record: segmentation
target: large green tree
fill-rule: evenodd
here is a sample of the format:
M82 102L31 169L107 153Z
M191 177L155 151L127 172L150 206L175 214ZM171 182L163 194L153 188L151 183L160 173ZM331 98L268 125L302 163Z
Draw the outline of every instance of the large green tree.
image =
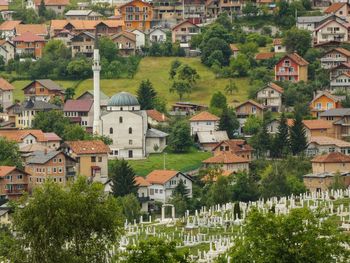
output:
M335 221L330 219L320 220L324 215L321 213L315 213L305 208L293 209L288 215L261 212L253 208L247 218L246 223L243 229L243 237L235 240L235 244L230 251L229 255L234 262L253 262L268 263L272 262L287 263L292 262L296 263L313 262L323 263L336 262L346 263L350 257L349 250L345 247L350 245L349 235L342 233Z
M239 123L238 121L235 113L231 108L225 107L222 112L221 117L220 115L219 129L227 132L227 134L229 138L233 138L236 130L239 128Z
M141 212L141 208L140 203L138 199L135 195L136 194L130 193L132 194L128 194L122 197L118 197L118 201L123 210L123 213L126 218L129 222L133 222L133 220L137 220L140 218Z
M111 162L109 166L109 175L111 179L113 196L114 195L116 197L121 196L125 196L132 193L137 195L138 186L136 185L135 176L136 176L134 171L131 166L130 166L126 160L122 159L123 160L116 160Z
M192 92L192 88L191 84L187 81L183 81L183 80L181 81L174 81L171 87L170 88L170 92L173 93L175 93L174 92L178 94L180 101L182 100L184 95L186 94L190 94Z
M157 93L154 89L152 83L148 79L142 81L137 91L137 95L139 103L140 103L141 109L146 110L154 109L155 107L157 95Z
M65 117L61 111L55 110L50 111L39 112L36 114L31 126L35 129L39 129L43 131L44 132L54 132L59 136L63 136L65 129L66 126L70 124L70 123L69 119Z
M307 146L307 141L305 128L303 124L301 114L296 113L295 119L294 119L292 127L290 127L290 140L291 150L294 156L295 155L300 154L304 152L306 150Z
M193 142L190 133L190 126L188 122L182 121L176 121L171 127L171 128L168 140L168 144L171 149L175 152L187 152L193 144Z
M22 168L21 156L20 156L18 144L14 141L10 141L5 138L0 137L0 165L3 166L17 166L18 168Z
M101 56L102 59L106 59L108 62L112 62L113 61L117 58L118 50L116 45L110 38L106 37L102 37L98 39L98 43Z
M278 130L275 136L273 144L273 148L272 153L273 151L273 156L278 157L282 157L286 155L290 152L290 151L289 128L287 122L287 118L286 118L284 113L282 113L279 122Z
M299 29L295 27L291 28L293 29L288 30L285 32L285 36L283 39L283 44L285 45L288 52L294 52L296 51L299 55L303 56L311 46L312 39L311 36L310 32L307 30Z

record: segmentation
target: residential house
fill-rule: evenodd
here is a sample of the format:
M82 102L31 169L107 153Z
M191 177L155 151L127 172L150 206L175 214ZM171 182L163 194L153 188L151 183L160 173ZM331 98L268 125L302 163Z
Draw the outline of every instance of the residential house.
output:
M12 39L16 34L16 27L23 22L19 20L11 20L9 21L4 21L0 26L0 35L2 39L6 39L7 40Z
M31 100L48 102L52 101L55 97L59 97L63 103L64 99L64 91L61 87L60 85L50 79L39 79L33 81L24 87L23 90L25 97L26 100Z
M320 44L325 42L334 41L347 42L348 40L348 30L347 23L338 21L338 20L333 19L335 20L329 20L320 25L315 29L314 34L314 44Z
M22 34L13 38L13 41L16 48L16 54L20 55L29 54L33 56L35 58L40 58L42 57L43 49L46 43L46 40L41 36L36 35L30 32L26 32Z
M149 30L148 35L149 41L152 43L157 42L155 43L160 43L165 42L167 38L167 34L166 33L163 29L159 28L154 28Z
M152 0L154 16L153 21L157 21L157 22L162 24L169 25L176 24L177 20L183 19L184 14L183 12L183 8L182 1L180 0Z
M340 139L347 139L350 135L350 124L349 126L350 120L350 109L348 108L336 108L325 111L319 115L320 119L330 121L332 120L335 133L335 138Z
M140 0L133 0L125 4L116 7L116 14L121 14L121 19L125 24L125 29L129 30L138 29L143 31L147 30L151 28L151 22L153 18L153 8L151 4Z
M8 199L11 200L15 200L19 198L23 195L23 193L28 191L28 188L29 174L19 169L14 166L0 166L0 200Z
M276 53L282 53L286 52L286 48L283 44L283 40L281 38L277 38L273 40L273 45L275 54Z
M63 15L65 8L70 3L69 0L43 0L46 8L47 10L51 10L55 12L56 14ZM38 12L40 5L42 0L28 0L27 3L26 8L29 9L33 9Z
M312 156L321 154L325 154L335 152L340 152L347 155L350 155L350 144L349 142L334 138L327 136L314 136L310 138L306 151L307 155Z
M206 111L203 111L196 115L195 115L189 119L190 123L191 132L191 136L195 136L198 131L205 131L212 132L216 130L217 130L219 124L220 118Z
M7 40L0 40L0 55L4 60L5 64L7 64L10 59L14 59L15 53L15 47L13 43Z
M249 170L249 166L250 160L247 159L239 156L230 152L223 152L221 153L213 156L203 161L202 162L205 168L215 167L219 166L222 170L226 171L235 172L241 172L245 171L248 172Z
M169 135L166 133L159 130L152 128L148 128L146 134L146 151L148 154L151 153L156 153L163 152L167 145L167 141L166 139Z
M135 55L136 51L136 35L133 33L126 31L122 31L112 36L111 38L118 48L120 54L124 56Z
M65 185L67 181L74 180L77 174L75 169L76 161L72 158L63 152L54 150L56 151L36 151L30 154L30 157L27 158L25 166L25 171L30 174L29 185L29 189L31 190L37 186L43 184L46 180L50 179L58 183Z
M108 178L108 154L110 150L109 147L99 140L88 140L84 141L67 141L62 144L60 148L62 151L76 160L76 168L75 170L78 175L82 175L88 177L94 181L106 182Z
M178 171L170 170L154 170L146 176L146 181L151 184L148 188L149 190L149 195L150 199L159 202L165 203L170 200L174 190L181 180L188 190L188 197L192 198L192 186L193 180L190 176Z
M308 62L296 53L291 53L293 54L288 54L284 56L279 60L275 66L275 80L278 81L290 81L295 82L304 81L306 82L308 78Z
M325 22L334 18L334 15L332 15L326 14L328 15L316 16L305 16L297 17L297 21L296 25L298 29L302 29L307 30L311 32L315 32L313 31L320 25Z
M195 137L195 141L199 144L200 148L206 151L212 151L213 148L219 143L223 141L228 140L228 136L226 131L197 131Z
M312 119L314 120L303 120L303 124L305 128L306 134L306 136L309 140L311 137L318 136L324 136L335 137L335 133L333 125L331 121L323 120L319 120ZM293 120L288 119L288 123L290 127L293 125Z
M199 24L205 22L202 20L204 20L206 13L206 8L205 6L206 0L183 0L183 18L188 20L192 22L192 23Z
M29 32L37 36L43 37L44 38L48 37L48 29L46 24L18 24L15 29L16 31L16 36L20 36L28 32Z
M88 90L81 94L77 99L78 100L94 100L94 95L93 90ZM106 110L109 98L106 94L101 91L100 92L100 104L101 110Z
M99 20L103 17L100 13L90 10L70 10L65 13L65 18L68 20Z
M340 65L330 69L330 78L331 80L335 78L343 73L350 72L350 63L341 63Z
M270 134L275 135L278 131L279 125L280 127L280 123L279 119L274 119L270 121L267 124L267 132Z
M235 109L238 120L240 124L239 133L243 135L243 130L244 124L249 116L254 115L261 118L263 117L263 113L265 108L264 106L252 100L248 100L236 106Z
M236 44L230 44L230 48L232 53L232 57L235 58L237 58L239 51L239 49Z
M350 184L350 157L341 153L337 152L333 152L325 155L317 156L311 160L312 164L312 173L303 176L303 180L306 187L310 192L315 192L328 191L334 181L334 178L337 174L347 188Z
M213 2L215 3L210 3L207 8L209 8L209 12L215 13L217 15L221 13L227 13L230 17L239 14L241 14L244 4L245 3L241 0L219 0L217 1L210 1L208 2ZM218 7L218 11L216 7L216 5Z
M192 37L200 33L200 27L195 24L194 24L187 20L181 22L172 28L172 41L173 43L178 42L180 42L180 46L184 48L189 48L190 40L191 42Z
M152 110L147 110L148 122L149 125L155 127L153 126L164 125L168 125L169 119L165 114L158 111L154 109Z
M0 11L6 10L4 11L9 10L9 1L7 0L1 0L0 3Z
M183 113L185 113L185 115L191 115L199 111L204 111L208 109L208 107L206 106L190 102L176 102L176 103L172 105L172 112L170 112L170 114L175 115L177 115L182 112Z
M10 106L7 110L9 114L10 115L14 115L15 117L15 125L17 128L24 129L31 128L32 126L33 121L37 113L47 111L56 110L60 109L59 107L53 104L43 101L31 100L30 98L30 100L22 102L21 104L15 104L14 107Z
M343 93L348 94L350 89L350 72L345 72L332 79L331 80L329 89L331 93L339 93L339 92Z
M275 57L275 53L273 52L260 52L262 53L257 53L255 56L255 60L260 61L262 61L274 58Z
M96 36L91 33L86 31L87 32L83 32L79 33L71 38L70 42L71 42L72 55L73 57L77 55L78 54L83 54L88 57L92 57L93 55L94 45L95 41L95 37Z
M144 32L138 29L135 29L131 31L134 35L135 33L136 39L136 49L139 50L143 47L145 46L146 40L146 36Z
M330 69L338 66L342 63L349 63L350 61L350 51L344 48L335 48L331 50L330 50L323 55L320 60L321 62L321 67L326 69Z
M50 149L56 149L58 148L60 144L62 139L59 137L54 133L45 133L40 130L26 129L21 130L7 129L0 129L0 137L6 138L8 140L13 141L17 143L20 149L29 145L32 145L39 144L46 147Z
M0 106L3 110L1 111L6 111L7 108L13 104L13 90L15 89L13 85L3 78L0 77Z
M350 4L347 2L334 2L327 8L324 11L325 14L335 15L339 17L345 18L345 19L349 20L350 12Z
M276 84L272 82L269 83L269 84L259 91L258 90L257 96L257 100L262 103L262 105L266 108L271 109L272 112L281 112L282 108L282 96L284 91L283 88Z
M65 116L69 118L72 123L75 123L85 128L87 131L92 133L93 121L94 112L93 109L93 100L85 99L87 100L67 100L64 105L63 110Z
M319 92L310 103L310 107L311 111L313 117L318 117L320 113L321 113L327 110L335 108L342 108L341 103L342 99L344 99L343 96L338 96L330 94L328 91L322 91L324 92Z
M251 145L250 145L245 141L247 140L239 139L229 139L231 140L226 140L219 143L212 149L214 156L220 155L221 154L225 152L231 153L248 160L252 160L253 156L253 152L254 150Z
M71 41L72 39L75 35L73 33L66 29L62 29L64 30L58 32L54 35L51 36L51 39L59 40L63 42L67 47L71 47Z
M120 20L111 19L107 20L79 20L51 20L50 29L50 37L55 35L63 30L67 30L75 35L84 32L88 32L95 36L96 32L99 35L107 36L118 33L118 32L122 31L122 27L124 26L124 22Z

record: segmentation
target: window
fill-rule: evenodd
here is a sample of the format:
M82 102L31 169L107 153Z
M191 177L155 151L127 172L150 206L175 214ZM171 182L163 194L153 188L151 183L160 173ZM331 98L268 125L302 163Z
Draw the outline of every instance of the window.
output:
M133 143L133 141L131 140L129 140L129 145L132 145Z
M59 163L62 163L62 159L60 157L58 160Z
M332 109L333 107L333 103L329 102L327 104L327 109Z
M118 150L114 150L113 153L114 155L118 155Z
M98 157L98 162L102 162L102 157Z
M62 167L59 167L58 172L61 173L62 173L63 170Z
M91 157L91 162L96 162L96 157L94 156Z
M57 172L57 168L55 166L53 169L53 173L56 173Z
M54 157L53 162L56 163L57 161L56 157L55 159Z
M322 104L321 103L317 103L316 105L316 109L321 109L322 108Z
M21 175L17 175L17 179L19 180L23 179L23 176Z
M158 189L155 189L155 193L157 194L158 193Z
M112 126L109 130L109 133L112 134L113 134L113 130Z
M133 151L131 150L128 151L128 156L129 158L133 158Z
M129 127L129 134L132 134L132 129L133 128Z
M154 189L150 189L150 195L154 195Z
M160 189L159 192L161 195L163 192L163 190Z
M123 123L123 117L119 117L119 123Z

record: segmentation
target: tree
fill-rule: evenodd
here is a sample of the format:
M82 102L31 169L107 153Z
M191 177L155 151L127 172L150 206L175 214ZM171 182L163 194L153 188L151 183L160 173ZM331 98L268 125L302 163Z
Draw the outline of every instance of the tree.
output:
M140 203L138 199L135 195L131 193L122 197L118 197L118 201L123 210L123 213L126 218L129 222L133 222L133 220L139 219L141 214L140 212L141 210Z
M210 102L210 108L214 108L224 110L222 109L227 108L227 99L225 95L220 91L216 91L212 96Z
M287 120L284 113L282 113L280 119L277 133L275 136L273 146L274 144L273 150L274 148L273 152L275 157L283 157L287 155L290 151L289 129L288 127Z
M266 156L271 149L271 139L269 134L267 130L267 125L264 121L261 126L258 133L252 138L251 143L253 147L256 151L256 154L262 156Z
M78 125L74 124L76 125L69 125L65 127L64 131L63 136L62 136L65 141L71 141L84 140L91 139L92 136L86 132L86 131L82 126Z
M257 16L257 15L259 11L258 7L250 1L249 0L243 8L242 13L248 16Z
M192 88L191 84L187 81L174 81L170 89L171 94L172 93L176 92L179 96L180 102L185 94L190 94L192 92Z
M189 193L189 191L183 181L184 180L180 180L178 184L174 189L173 191L173 195L177 195L177 194L183 197L187 198Z
M135 176L136 176L134 171L131 166L130 166L126 160L122 159L123 160L116 160L110 163L109 170L109 174L111 179L113 196L114 195L116 197L120 196L122 197L132 193L136 195L137 194L138 186L136 185Z
M211 185L208 192L206 192L207 197L207 201L206 203L209 207L210 205L223 204L229 202L231 199L231 195L232 195L230 183L228 178L223 176L219 176L216 182Z
M329 188L329 189L338 190L340 189L345 190L347 187L344 181L344 177L343 179L340 173L341 172L336 172L334 176L331 184Z
M14 227L16 230L16 243L20 244L23 253L25 253L25 259L20 260L16 259L17 253L10 257L10 262L31 262L35 263L72 262L80 262L84 263L93 262L105 262L107 259L108 252L117 240L119 230L123 223L123 218L121 210L114 198L109 196L105 195L103 185L99 183L88 183L86 177L79 177L71 186L65 189L48 179L42 187L36 188L32 196L25 199L20 207L16 208L14 218Z
M62 40L54 39L50 39L46 44L43 50L43 56L48 57L54 61L55 62L60 59L71 59L71 51L65 44Z
M262 171L261 176L260 188L261 196L264 198L276 197L287 196L291 193L290 188L288 184L287 178L284 172L278 168L277 164L273 163L274 164L270 164Z
M157 92L155 91L151 82L147 79L142 81L137 91L137 96L142 110L147 110L154 109L155 107L155 101L157 96Z
M41 0L38 10L38 15L41 17L45 17L46 13L46 8L44 0Z
M170 79L174 79L175 75L176 77L177 70L181 65L182 63L178 60L174 60L173 62L172 60L171 66L171 70L170 68L169 75Z
M202 62L206 65L210 67L212 66L213 60L209 60L209 58L212 54L214 51L218 50L222 52L223 58L221 66L226 66L229 64L229 60L231 55L231 50L228 43L225 40L218 37L212 37L207 41L203 40L201 46L201 52L202 50L201 58Z
M68 74L73 78L76 79L84 79L89 77L92 75L92 71L90 63L84 58L77 58L77 59L70 61L67 67Z
M172 263L188 263L187 256L179 252L179 251L176 247L176 243L172 241L171 242L157 238L150 238L144 241L140 241L139 245L129 247L126 256L125 263L133 263L137 262L142 263L165 263L163 262Z
M311 48L311 42L312 40L309 31L294 27L291 29L286 31L285 36L283 39L283 44L285 45L288 52L294 52L296 51L299 55L304 56L308 49Z
M106 37L102 37L98 39L98 43L101 56L101 57L109 61L107 62L111 62L117 59L118 50L116 45L110 38Z
M234 93L232 92L237 92L238 90L238 88L234 81L231 78L229 81L229 85L228 83L225 87L225 92L228 94L232 95Z
M252 177L245 173L239 173L235 175L235 183L232 188L233 198L233 200L246 202L253 201L257 200L259 197L258 185L257 184L253 179Z
M187 152L193 144L193 142L190 133L190 127L188 122L182 121L176 121L171 127L168 144L171 149L175 152Z
M0 165L3 166L15 166L19 168L23 167L21 160L21 156L19 152L19 148L17 143L13 141L10 141L3 137L0 137Z
M188 65L187 64L183 64L179 66L176 71L176 76L178 80L186 81L186 82L190 83L191 87L196 81L196 80L200 78L196 70Z
M297 263L306 262L346 262L349 257L349 251L346 247L349 243L349 236L339 230L336 222L330 218L322 221L323 213L314 213L305 207L299 209L292 209L289 214L285 215L271 212L265 213L253 208L248 216L243 231L243 236L235 240L235 244L230 250L229 255L234 262L259 262L263 263L272 262L278 262L282 263L293 262Z
M67 88L65 91L65 98L64 100L66 101L72 99L73 99L73 98L75 95L75 89L70 87L71 88Z
M236 130L239 128L239 123L236 116L234 112L231 108L224 108L221 115L219 125L219 130L226 131L228 135L229 138L233 138Z
M247 119L245 123L243 128L244 134L249 135L254 135L258 133L261 127L263 122L262 119L254 115L250 115Z
M307 143L306 132L303 124L301 114L297 113L293 122L293 124L291 128L290 129L290 140L291 150L294 156L295 155L302 153L306 150L307 146Z
M226 12L221 12L223 13L220 13L215 22L216 23L221 24L227 31L231 31L232 29L232 25L233 27L231 20L229 16Z
M70 125L70 122L68 118L64 117L63 113L61 111L55 110L51 110L53 111L48 111L38 112L33 120L32 125L33 129L39 129L43 131L44 132L53 132L57 134L58 136L63 137L64 132L67 125Z
M237 58L233 59L230 64L230 67L234 75L241 77L247 76L248 72L250 68L250 63L247 56L243 54L239 53L241 54L238 54Z

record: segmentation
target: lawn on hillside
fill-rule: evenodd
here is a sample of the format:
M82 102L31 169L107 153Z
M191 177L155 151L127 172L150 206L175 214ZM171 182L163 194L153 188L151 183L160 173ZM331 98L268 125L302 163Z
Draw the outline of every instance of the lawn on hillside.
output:
M159 169L164 169L164 156L165 158L165 165L166 169L170 169L179 171L184 172L190 171L198 168L201 166L201 162L211 156L211 152L202 152L193 150L187 153L167 153L151 154L147 159L143 160L134 160L128 161L129 163L135 171L138 176L145 176L154 170Z
M196 69L200 77L192 93L184 97L183 101L189 101L208 105L212 94L219 90L223 92L229 81L228 79L216 79L214 73L200 62L200 58L185 58L163 57L144 57L141 61L137 72L133 79L107 79L101 80L101 89L109 96L111 96L118 92L125 91L135 94L138 87L141 81L148 79L152 82L154 87L160 96L166 99L169 106L170 105L179 100L177 93L170 93L169 89L173 81L169 79L169 72L172 61L177 59L184 63L185 63ZM233 80L240 90L232 95L227 95L229 104L236 100L241 102L247 99L249 84L247 78L238 78ZM91 90L93 86L92 79L88 79L79 84L76 90L76 95L78 96L87 90Z

